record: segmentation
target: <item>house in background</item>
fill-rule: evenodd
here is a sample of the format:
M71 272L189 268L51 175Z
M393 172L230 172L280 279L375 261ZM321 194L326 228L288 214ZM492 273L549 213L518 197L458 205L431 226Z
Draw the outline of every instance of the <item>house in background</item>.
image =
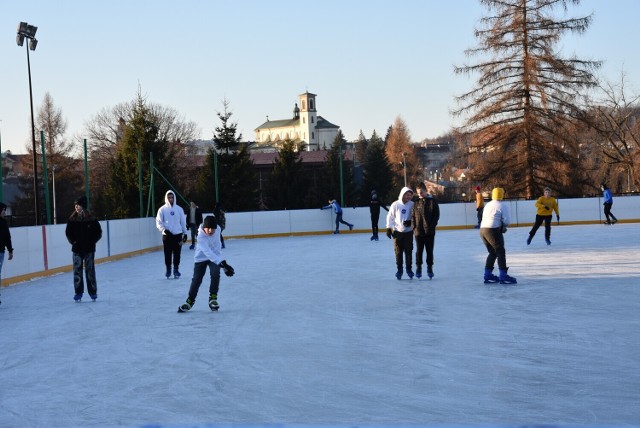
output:
M309 151L325 150L330 148L340 129L339 126L333 124L317 114L316 94L306 92L298 96L298 102L294 107L292 118L279 120L270 120L267 116L267 121L256 128L255 143L249 148L253 152L273 152L279 149L282 143L287 140L304 144L304 150Z

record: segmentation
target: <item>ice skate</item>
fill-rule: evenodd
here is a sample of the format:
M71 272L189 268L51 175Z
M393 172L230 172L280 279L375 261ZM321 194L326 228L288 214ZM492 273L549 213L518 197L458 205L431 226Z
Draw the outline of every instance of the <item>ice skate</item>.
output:
M401 280L403 274L402 269L398 269L397 273L395 275L398 280Z
M428 279L432 279L434 275L431 264L430 266L429 264L427 267L427 276L430 278Z
M76 303L80 303L83 296L83 294L81 293L79 294L75 294L73 299Z
M95 302L96 301L98 296L96 295L98 294L90 294L90 298Z
M499 279L500 284L516 284L517 282L516 278L512 277L507 274L508 268L504 269L499 269L500 274Z
M419 279L422 277L422 270L421 265L418 265L415 274L416 278Z
M190 310L195 302L195 301L189 298L187 298L186 302L179 306L178 311L179 312L186 312Z
M485 268L484 277L484 282L485 284L490 283L498 283L499 281L499 277L493 274L493 268Z
M407 268L406 270L407 276L408 274L409 279L413 279L414 275L414 273L411 268Z
M181 276L181 274L178 269L179 268L175 268L173 272L174 277L175 279L179 279Z
M217 295L215 294L210 294L209 302L209 306L212 311L216 311L219 309L219 305L217 301Z
M171 272L170 268L167 268L166 273L165 275L168 280L171 276Z
M551 245L551 241L548 239L545 240L545 241L547 245Z

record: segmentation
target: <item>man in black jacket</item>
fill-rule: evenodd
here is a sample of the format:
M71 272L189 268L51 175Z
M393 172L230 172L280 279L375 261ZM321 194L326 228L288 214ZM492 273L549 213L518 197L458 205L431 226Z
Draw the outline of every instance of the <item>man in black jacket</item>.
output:
M416 267L417 265L416 275L417 279L422 276L422 251L426 249L427 274L430 280L434 276L432 266L434 261L433 253L436 227L440 216L439 206L431 194L431 191L427 192L425 184L421 181L417 187L418 200L414 204L412 215L412 222L414 226L414 232L416 244Z
M87 283L87 291L94 302L97 298L97 286L94 260L96 244L102 237L102 230L98 221L87 209L87 198L83 195L75 201L75 209L68 221L65 232L68 240L72 247L73 259L74 293L74 301L80 302L84 293L83 270L83 264Z

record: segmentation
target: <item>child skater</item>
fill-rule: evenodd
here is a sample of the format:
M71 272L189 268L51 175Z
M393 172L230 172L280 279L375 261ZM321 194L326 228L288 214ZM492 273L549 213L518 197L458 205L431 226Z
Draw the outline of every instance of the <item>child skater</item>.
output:
M207 268L209 267L211 281L209 288L209 306L212 311L216 311L220 308L217 301L220 279L220 268L224 271L225 275L230 277L234 275L234 269L222 258L221 251L221 242L220 237L221 229L217 224L216 219L212 216L207 216L202 224L199 228L196 243L194 261L194 272L187 299L185 303L178 308L178 312L185 312L190 310L194 304L201 284Z
M414 275L412 268L413 234L413 229L411 220L412 216L413 203L412 199L414 194L413 190L408 187L403 187L399 195L398 200L394 201L390 206L386 221L387 229L387 236L390 240L393 236L394 249L397 268L396 279L401 280L403 273L403 257L405 261L406 272L411 280Z
M339 234L339 225L340 223L348 226L350 231L355 227L351 224L343 220L343 211L339 203L335 199L327 201L330 203L327 206L321 207L321 210L333 208L335 212L336 216L335 222L336 228L333 234Z

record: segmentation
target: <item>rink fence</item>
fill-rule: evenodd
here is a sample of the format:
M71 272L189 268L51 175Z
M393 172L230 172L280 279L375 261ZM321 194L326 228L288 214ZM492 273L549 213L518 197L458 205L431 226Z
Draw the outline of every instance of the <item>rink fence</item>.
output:
M66 224L12 228L11 232L14 249L14 258L10 261L5 257L2 273L2 286L72 270L71 247L65 236ZM332 210L296 210L226 213L226 228L223 234L226 239L258 238L332 233L335 226L335 215ZM102 263L161 249L162 245L161 236L155 226L155 218L149 218L100 221L104 235L96 247L96 263ZM603 223L602 198L559 199L560 225ZM475 202L440 204L441 214L437 230L472 229L477 222ZM640 222L640 196L616 196L612 210L621 223ZM342 233L371 233L371 221L368 207L344 208L343 219L355 225L354 230L350 232L345 225L339 225ZM509 200L512 218L512 227L530 227L535 219L535 200ZM386 212L382 208L378 225L383 234L385 228ZM158 265L163 268L163 258L158 258Z

